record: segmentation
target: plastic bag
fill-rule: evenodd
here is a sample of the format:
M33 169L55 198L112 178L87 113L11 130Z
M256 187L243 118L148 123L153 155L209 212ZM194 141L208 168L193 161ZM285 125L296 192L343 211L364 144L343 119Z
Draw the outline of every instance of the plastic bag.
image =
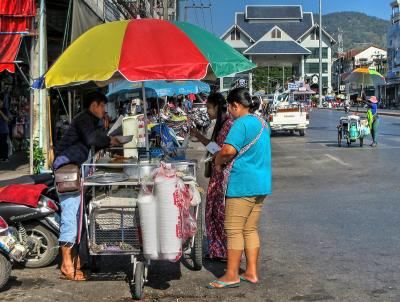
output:
M190 205L193 207L199 205L201 202L202 201L200 191L199 193L198 187L196 183L196 182L193 181L188 184L191 195L191 200Z
M179 203L181 219L181 226L182 238L183 242L194 236L197 230L197 225L195 217L190 213L190 209L193 196L190 189L190 186L186 186L181 179L178 182L178 189L177 191Z

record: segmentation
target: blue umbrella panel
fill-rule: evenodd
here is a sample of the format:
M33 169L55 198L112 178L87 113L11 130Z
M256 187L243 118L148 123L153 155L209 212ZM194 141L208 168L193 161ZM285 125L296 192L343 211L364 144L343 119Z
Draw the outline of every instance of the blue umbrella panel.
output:
M146 81L144 82L146 97L154 98L161 97L178 95L182 94L183 95L203 93L210 93L210 86L202 81ZM108 97L118 95L125 93L137 93L141 95L142 91L142 82L131 82L124 80L125 81L120 81L113 84L109 85L109 91L107 95Z

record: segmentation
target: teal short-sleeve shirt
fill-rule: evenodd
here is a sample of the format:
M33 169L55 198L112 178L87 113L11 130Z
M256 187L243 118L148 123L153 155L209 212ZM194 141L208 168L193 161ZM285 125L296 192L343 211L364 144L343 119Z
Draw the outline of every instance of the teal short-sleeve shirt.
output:
M272 191L272 175L270 133L269 129L265 128L262 134L258 140L253 146L240 156L236 158L229 177L226 196L231 198L236 197L245 197L265 195L270 195ZM257 117L250 115L245 115L236 120L231 128L227 137L225 143L234 147L238 152L244 147L253 141L253 140L260 132L262 125Z

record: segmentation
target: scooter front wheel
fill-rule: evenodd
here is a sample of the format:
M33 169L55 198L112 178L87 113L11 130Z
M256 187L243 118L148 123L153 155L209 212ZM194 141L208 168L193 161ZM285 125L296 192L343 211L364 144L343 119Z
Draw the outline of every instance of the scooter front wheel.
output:
M29 252L26 258L27 260L24 266L31 268L38 268L47 266L51 264L56 258L58 254L58 241L56 236L49 230L43 226L37 223L38 224L32 224L25 226L27 234L28 240L34 244L33 250Z

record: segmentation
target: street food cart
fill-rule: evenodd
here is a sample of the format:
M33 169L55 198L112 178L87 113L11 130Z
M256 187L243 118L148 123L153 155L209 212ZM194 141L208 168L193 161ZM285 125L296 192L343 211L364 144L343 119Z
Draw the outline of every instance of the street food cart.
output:
M338 132L338 146L341 147L343 138L349 148L352 142L353 143L359 140L360 147L363 147L364 141L364 137L369 134L368 120L364 119L361 119L360 116L351 114L352 115L344 116L340 117L339 122L337 126Z
M143 290L147 277L150 260L143 254L143 241L138 200L142 185L150 186L154 185L151 175L160 165L160 161L156 159L129 159L117 160L109 156L113 150L98 153L87 161L82 167L82 176L89 172L88 176L82 177L82 200L89 195L89 200L84 207L83 214L86 231L89 253L94 259L93 264L96 264L96 259L100 256L131 255L131 266L128 270L127 274L133 297L139 299L143 299ZM197 223L197 229L194 235L187 240L182 241L182 259L188 263L195 270L200 270L202 266L203 216L204 207L202 202L189 208ZM197 162L188 160L170 162L172 168L178 172L185 185L196 182Z

